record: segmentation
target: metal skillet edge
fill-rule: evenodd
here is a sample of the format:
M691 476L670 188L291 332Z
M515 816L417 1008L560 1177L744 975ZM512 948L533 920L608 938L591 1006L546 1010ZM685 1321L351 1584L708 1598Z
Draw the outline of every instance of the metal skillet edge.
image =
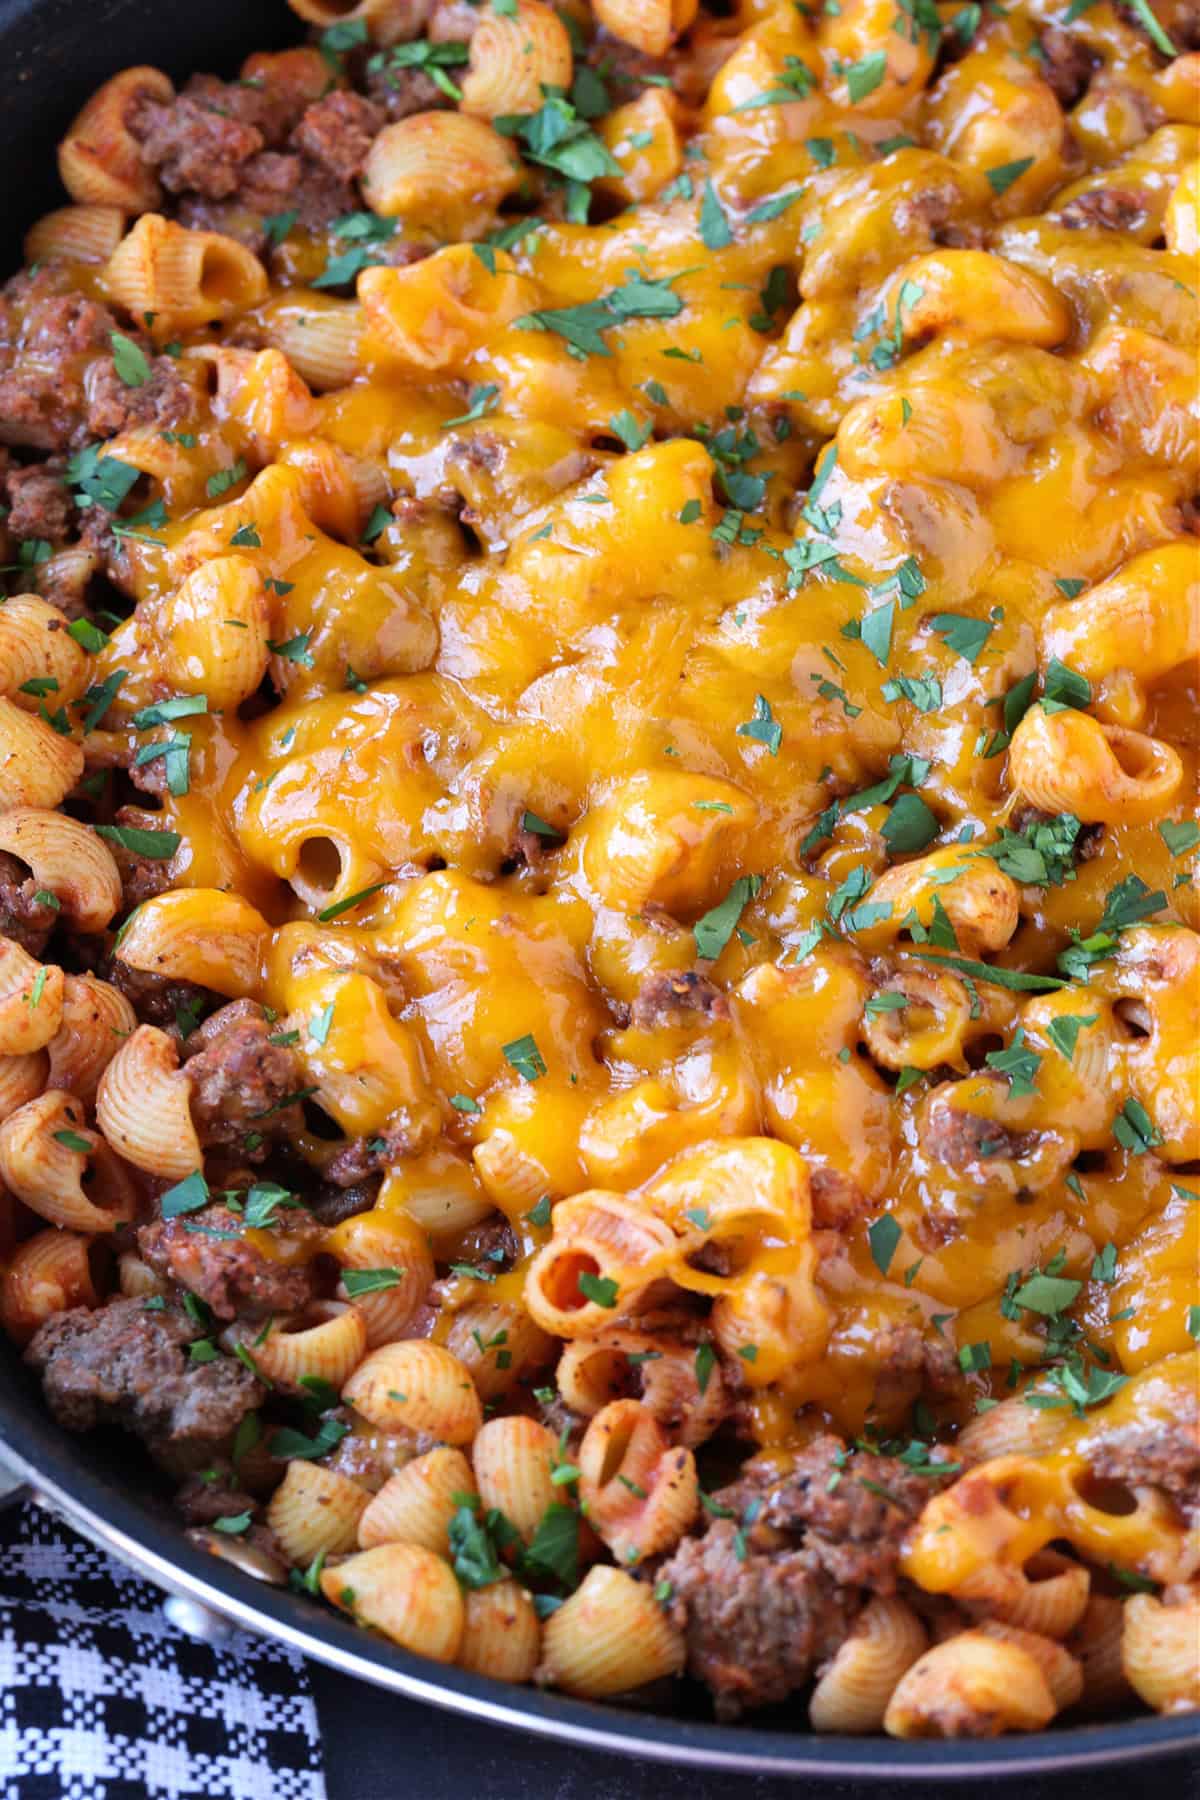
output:
M275 1639L342 1672L441 1709L575 1746L701 1768L801 1776L851 1777L876 1782L1011 1776L1157 1760L1196 1747L1200 1734L1196 1717L1134 1719L978 1744L831 1738L754 1726L738 1728L581 1702L503 1684L414 1658L321 1611L307 1598L262 1586L197 1549L134 1488L132 1466L108 1469L97 1445L68 1438L41 1411L15 1360L0 1352L0 1504L25 1494L161 1589L233 1627ZM277 45L294 37L283 0L211 0L203 7L162 6L161 0L96 0L83 26L76 0L0 0L0 87L9 142L21 148L0 191L0 269L17 262L21 231L37 213L63 202L54 171L54 145L67 121L99 83L121 66L150 62L182 77L195 68L227 69L249 48Z
M195 1548L169 1519L160 1519L128 1484L89 1459L85 1441L68 1440L50 1420L37 1415L12 1360L0 1357L0 1495L23 1493L169 1594L230 1626L286 1643L302 1654L403 1696L496 1725L587 1748L699 1768L787 1775L851 1777L875 1782L1012 1776L1153 1760L1200 1743L1196 1717L1137 1719L1003 1739L988 1744L835 1738L757 1727L733 1727L582 1702L504 1684L409 1655L317 1610L316 1603L285 1590L266 1587Z

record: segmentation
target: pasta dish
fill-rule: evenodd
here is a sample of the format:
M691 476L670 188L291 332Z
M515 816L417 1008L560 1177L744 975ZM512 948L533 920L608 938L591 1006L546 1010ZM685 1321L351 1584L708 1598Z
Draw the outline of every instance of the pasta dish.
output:
M1200 915L1196 765L1200 582L1197 410L1200 28L1193 0L748 0L700 11L693 0L295 0L296 46L250 54L235 79L123 69L85 104L58 153L68 204L35 222L0 307L0 1319L67 1429L128 1431L171 1485L192 1538L426 1658L579 1696L672 1705L677 1683L702 1684L719 1720L770 1707L821 1732L979 1738L1128 1710L1200 1707Z

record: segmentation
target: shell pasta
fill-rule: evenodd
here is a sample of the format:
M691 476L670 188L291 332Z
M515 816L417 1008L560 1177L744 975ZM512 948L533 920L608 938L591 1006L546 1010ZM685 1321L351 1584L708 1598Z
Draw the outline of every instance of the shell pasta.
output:
M113 72L62 135L62 203L32 225L0 314L0 1323L67 1430L118 1425L139 1441L197 1543L244 1543L258 1566L416 1656L594 1701L705 1705L723 1722L779 1707L820 1733L982 1738L1134 1711L1200 1708L1200 818L1198 803L1200 39L1189 0L914 7L905 0L571 0L290 0L297 42L178 84L149 66Z

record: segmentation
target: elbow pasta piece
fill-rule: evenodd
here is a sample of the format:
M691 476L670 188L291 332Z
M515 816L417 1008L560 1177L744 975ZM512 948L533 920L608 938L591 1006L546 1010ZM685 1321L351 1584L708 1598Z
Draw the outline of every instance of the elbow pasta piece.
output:
M282 1481L274 1491L266 1511L266 1521L290 1565L306 1569L318 1555L338 1556L355 1549L358 1526L370 1499L368 1492L344 1475L311 1461L293 1460L288 1463Z
M601 176L595 183L593 191L613 196L631 206L653 197L678 177L683 167L684 148L680 130L680 105L675 95L658 87L645 90L637 99L615 109L600 123L599 134L620 167L621 174Z
M362 179L364 197L374 211L420 226L448 216L465 221L493 210L519 183L519 165L510 144L484 120L468 113L427 112L412 114L385 127L371 144ZM434 298L437 288L410 280L419 264L407 270L366 270L357 287L369 322L378 329L378 312L390 290L394 294L393 315L405 309L405 299L411 294L413 307ZM470 248L460 245L435 251L435 259L458 259L459 250L470 260ZM379 280L381 276L398 277L399 281Z
M48 1045L48 1085L74 1094L86 1105L94 1105L101 1075L122 1044L137 1028L137 1017L131 1004L113 985L87 974L65 977L61 1020L56 1034Z
M106 1234L134 1216L135 1195L130 1179L96 1133L87 1127L81 1104L70 1095L52 1089L17 1109L0 1126L0 1180L24 1205L51 1224L83 1233ZM85 1173L92 1178L87 1193L82 1185Z
M497 252L494 274L464 244L439 250L408 268L367 268L359 278L358 291L370 335L364 354L374 353L382 364L415 373L434 370L456 373L494 332L528 311L533 302L532 284L515 273L511 260ZM463 116L439 113L428 118L471 125L503 142L486 124ZM462 166L458 146L445 146L444 155ZM411 126L415 118L399 122Z
M702 1391L697 1378L695 1352L673 1343L669 1338L616 1327L591 1338L565 1344L556 1369L557 1388L568 1408L585 1418L592 1418L611 1402L627 1395L630 1387L640 1387L640 1402L673 1439L692 1449L712 1436L727 1415L730 1404L725 1379L719 1364L714 1362Z
M153 896L139 906L123 933L115 954L126 966L175 981L190 982L233 998L258 993L269 925L259 912L239 896L207 888L188 888Z
M27 1103L41 1094L46 1085L48 1061L45 1053L38 1052L27 1055L7 1056L0 1055L0 1123L9 1118Z
M274 1387L303 1397L307 1380L318 1380L339 1391L367 1354L366 1324L355 1306L337 1302L318 1302L301 1317L277 1319L260 1342L256 1335L252 1354L255 1365Z
M902 1676L887 1705L882 1725L889 1735L901 1738L997 1737L1007 1730L1036 1730L1050 1723L1057 1708L1043 1669L1028 1650L1014 1643L1002 1642L977 1630L955 1635L925 1652Z
M468 1303L453 1312L445 1329L444 1344L468 1370L483 1402L493 1401L546 1366L554 1356L555 1340L534 1320L524 1306L502 1300Z
M907 342L946 332L970 339L997 339L1052 348L1067 338L1072 320L1068 306L1048 281L995 254L977 249L939 249L902 266L886 283L878 300L887 318L899 317Z
M152 67L138 66L121 71L98 89L69 127L58 149L59 176L73 200L81 205L120 209L126 212L144 212L158 204L162 196L157 177L142 157L141 146L129 130L127 119L135 104L144 97L164 104L174 97L174 87L166 75Z
M364 314L359 302L309 294L301 306L286 303L262 308L263 335L271 345L285 357L290 367L317 394L347 386L360 371Z
M699 776L656 772L636 775L592 812L584 843L583 872L605 904L635 912L652 902L679 916L703 910L727 889L757 816L752 802L732 784Z
M381 1430L429 1432L447 1444L458 1445L472 1442L482 1424L482 1409L477 1391L464 1365L444 1347L424 1340L407 1340L382 1346L369 1354L343 1386L343 1398Z
M1051 1638L1006 1622L986 1619L977 1629L986 1636L1003 1643L1014 1645L1025 1651L1040 1667L1055 1704L1056 1711L1063 1711L1074 1705L1082 1694L1083 1682L1081 1666L1065 1647Z
M1031 1558L1024 1567L1007 1567L1001 1564L985 1569L962 1583L955 1591L955 1598L973 1618L992 1619L1053 1639L1063 1639L1073 1630L1086 1609L1090 1590L1090 1577L1086 1568L1048 1549Z
M650 1410L635 1400L618 1400L607 1406L591 1420L578 1451L579 1489L588 1519L623 1567L675 1546L699 1513L699 1484L692 1451L672 1446Z
M559 1496L551 1476L558 1460L555 1435L535 1420L518 1416L494 1418L483 1425L470 1448L475 1479L484 1509L499 1508L529 1544L548 1508Z
M1080 1663L1083 1681L1082 1705L1090 1712L1114 1712L1131 1704L1134 1696L1123 1666L1124 1601L1110 1595L1092 1594L1081 1618L1067 1642L1067 1647Z
M45 1047L58 1031L62 1017L65 981L61 967L39 963L12 940L0 937L0 1055L28 1055Z
M25 1345L43 1323L57 1313L77 1307L94 1308L100 1303L91 1266L92 1239L79 1232L49 1228L24 1241L9 1259L0 1281L0 1323L19 1346Z
M461 1450L442 1445L417 1457L389 1477L380 1490L373 1496L358 1521L358 1544L363 1550L392 1542L406 1542L443 1556L447 1554L449 1525L456 1512L478 1492L470 1464Z
M570 39L560 16L541 0L516 0L515 11L499 14L490 6L484 8L470 39L468 70L461 82L462 112L486 118L535 112L543 105L544 88L570 88L573 62Z
M121 1046L100 1077L96 1102L97 1125L113 1149L137 1168L168 1181L178 1181L201 1166L202 1154L190 1110L188 1078L179 1068L177 1052L171 1039L156 1027L141 1024Z
M144 212L104 265L102 280L109 295L137 318L153 312L159 325L172 329L188 329L231 317L265 299L268 288L267 274L256 256L235 239L217 232L190 230L154 212Z
M698 0L593 0L592 11L596 19L612 36L651 57L662 57L695 20L698 9Z
M681 1673L684 1661L684 1642L653 1598L650 1587L613 1566L593 1566L575 1592L545 1621L541 1661L536 1680L582 1698L603 1698L633 1690L665 1676Z
M118 206L93 204L67 206L44 215L29 229L24 241L24 255L27 263L60 261L90 264L104 264L125 234L125 215Z
M401 1339L434 1281L435 1271L425 1232L403 1212L385 1212L377 1208L343 1221L326 1235L324 1250L334 1257L343 1271L373 1271L386 1283L376 1291L357 1289L351 1297L343 1279L338 1293L352 1300L365 1326L368 1349Z
M1134 1594L1124 1605L1121 1655L1124 1674L1141 1700L1157 1712L1170 1714L1200 1710L1200 1591L1191 1586L1167 1603L1149 1594Z
M314 523L333 537L356 545L371 513L388 495L388 481L383 469L365 460L355 460L335 446L316 439L301 439L286 445L278 453L279 464L299 471L301 504Z
M1129 669L1142 681L1151 684L1200 654L1200 566L1194 549L1183 542L1162 545L1131 558L1114 576L1046 612L1042 630L1043 655L1063 661L1093 683L1099 683L1115 669Z
M113 855L96 832L68 815L49 810L47 806L20 806L0 815L0 850L28 865L39 889L47 890L58 899L62 913L83 932L96 932L109 924L121 903L121 881Z
M621 1196L597 1190L564 1199L554 1208L552 1240L534 1259L526 1274L525 1303L536 1323L553 1335L569 1338L590 1336L629 1309L656 1279L667 1273L676 1256L676 1238L670 1227L646 1215L641 1207ZM589 1298L587 1288L606 1283L613 1289L612 1301Z
M55 709L78 699L88 681L86 654L65 629L62 610L32 595L17 595L7 600L0 612L0 691L15 704L36 714L41 697L52 695Z
M464 1628L456 1660L458 1666L495 1679L523 1683L532 1680L541 1652L541 1627L530 1593L514 1580L502 1580L464 1594Z
M1009 754L1009 777L1012 787L1035 806L1050 814L1069 812L1087 823L1146 823L1165 815L1178 794L1183 780L1183 765L1177 752L1167 743L1135 731L1103 723L1073 708L1050 714L1037 704L1024 717L1012 737Z
M928 1637L918 1617L901 1598L876 1596L869 1601L858 1617L853 1630L818 1677L809 1704L809 1720L815 1731L847 1734L880 1731L890 1700L901 1678L927 1649Z
M405 1649L446 1664L456 1658L464 1629L464 1604L459 1586L448 1564L431 1552L414 1545L393 1543L357 1553L321 1573L321 1589L331 1603Z
M965 1068L964 1048L971 1034L972 1003L964 984L951 972L904 964L886 978L879 997L896 994L904 998L904 1006L865 1013L861 1032L874 1061L897 1071L907 1066L928 1070L943 1065Z
M82 748L6 697L0 697L0 815L14 808L53 808L59 805L84 773L85 763Z
M1016 883L991 860L970 855L958 846L950 846L889 869L871 886L866 898L869 906L891 906L890 915L859 930L857 940L871 950L896 940L911 909L922 926L928 927L934 915L934 899L939 900L954 928L960 953L972 958L997 951L1008 943L1018 925L1020 896Z
M310 24L325 29L349 23L365 22L372 43L387 45L419 34L432 9L432 0L360 0L349 6L343 0L287 0L293 12ZM313 99L319 98L328 80L327 71L324 80L312 95ZM254 72L250 65L258 59L250 58L243 73L252 76Z
M192 571L166 600L157 618L157 635L162 645L166 676L171 686L183 693L206 694L212 707L231 711L254 694L263 680L269 661L270 610L262 576L250 562L239 556L218 556Z

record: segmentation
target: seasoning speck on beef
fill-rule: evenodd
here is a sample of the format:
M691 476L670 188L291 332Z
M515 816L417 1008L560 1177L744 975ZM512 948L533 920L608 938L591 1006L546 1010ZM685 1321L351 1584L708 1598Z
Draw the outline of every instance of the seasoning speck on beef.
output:
M1142 225L1147 213L1147 199L1140 191L1106 187L1100 187L1078 196L1065 204L1057 215L1063 225L1071 229L1095 228L1120 232L1131 232Z
M323 1232L305 1215L286 1209L276 1213L270 1229L281 1250L279 1256L266 1255L244 1236L244 1219L224 1205L213 1205L188 1216L159 1221L142 1227L137 1234L140 1253L152 1269L197 1295L220 1320L258 1320L271 1315L302 1311L314 1297L314 1277L308 1261L292 1259L315 1247Z
M214 1013L187 1041L185 1070L190 1086L192 1116L202 1147L235 1146L253 1159L262 1156L270 1139L297 1137L303 1129L303 1117L296 1097L305 1087L301 1065L289 1045L271 1041L272 1031L261 1008L250 1000L238 1000Z
M87 401L86 421L89 432L98 437L109 437L137 425L151 425L166 429L177 424L191 411L192 393L172 357L159 356L150 363L150 377L139 385L130 386L119 376L111 358L96 361L89 367L85 382Z
M737 1522L718 1518L699 1538L686 1539L658 1571L657 1582L669 1584L668 1614L685 1639L688 1672L711 1688L718 1719L734 1719L744 1712L778 1702L809 1680L817 1664L829 1657L848 1634L858 1607L855 1599L835 1584L808 1552L791 1550L765 1554L744 1545Z
M219 1355L207 1361L191 1361L187 1346L204 1335L203 1329L174 1307L150 1311L141 1299L117 1299L94 1311L82 1307L56 1314L39 1329L25 1353L25 1360L41 1374L47 1402L54 1417L66 1429L83 1432L110 1423L137 1434L160 1463L180 1473L205 1466L228 1446L242 1418L264 1398L263 1386L239 1360Z
M10 536L17 541L42 540L60 546L70 536L74 512L72 498L63 483L62 465L55 462L8 469L5 482L9 512L6 523Z
M668 971L649 976L640 987L632 1007L632 1023L635 1028L649 1030L662 1028L679 1029L702 1022L728 1019L729 1007L724 994L705 976L693 971Z
M905 1532L940 1485L937 1475L917 1474L899 1458L857 1450L849 1453L838 1438L825 1433L796 1454L792 1468L778 1480L764 1479L752 1465L734 1488L717 1494L718 1501L729 1495L742 1502L756 1491L762 1496L761 1528L773 1528L800 1542L837 1583L886 1595L895 1592L900 1545Z
M195 191L215 200L227 197L236 190L241 165L264 145L261 133L250 125L185 93L165 104L145 96L130 111L127 122L132 135L140 142L143 159L158 171L164 186L173 193Z
M33 956L40 955L59 917L58 909L37 898L42 890L25 865L6 852L0 852L0 937L10 937Z
M336 89L308 107L292 135L292 144L338 180L350 181L360 173L373 140L383 126L385 116L373 102L358 94Z

